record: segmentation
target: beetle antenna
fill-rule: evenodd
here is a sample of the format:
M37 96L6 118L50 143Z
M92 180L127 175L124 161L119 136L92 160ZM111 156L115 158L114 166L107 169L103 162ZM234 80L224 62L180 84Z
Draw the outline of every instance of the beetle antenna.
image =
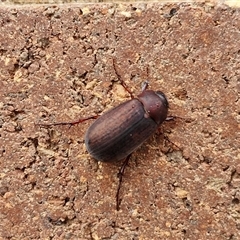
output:
M119 196L122 183L124 172L127 165L131 156L131 155L130 153L124 161L118 173L119 182L116 195L116 210L119 211L121 202L121 200Z
M117 77L121 84L124 88L130 95L133 100L134 97L132 93L129 89L119 73L118 73L116 65L116 61L114 57L112 60L113 60L113 66L115 73L117 76Z

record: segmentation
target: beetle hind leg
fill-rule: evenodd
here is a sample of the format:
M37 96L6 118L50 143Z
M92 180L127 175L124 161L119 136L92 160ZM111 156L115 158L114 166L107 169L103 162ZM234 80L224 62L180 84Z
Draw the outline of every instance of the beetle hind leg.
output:
M118 173L119 182L118 185L116 196L116 210L119 211L122 198L121 200L120 198L120 191L123 179L124 172L126 167L127 166L131 156L131 155L130 153L124 161Z

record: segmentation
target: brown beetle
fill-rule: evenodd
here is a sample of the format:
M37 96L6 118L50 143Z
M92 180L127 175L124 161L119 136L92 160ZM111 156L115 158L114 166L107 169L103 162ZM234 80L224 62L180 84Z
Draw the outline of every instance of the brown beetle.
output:
M145 87L142 92L138 97L123 103L100 116L88 129L85 136L85 142L87 149L91 156L97 160L107 162L116 161L124 159L135 150L154 133L162 122L166 120L168 109L168 102L165 96L162 92L150 90L146 90L147 84L145 84Z
M167 118L168 108L168 102L164 94L160 91L146 90L148 85L146 82L142 92L142 93L137 96L139 98L134 98L121 104L105 113L96 120L88 129L85 136L85 142L87 149L91 156L97 160L107 162L117 161L119 160L126 159L123 164L119 172L119 183L116 195L116 209L119 210L120 204L119 192L121 187L123 174L132 152L135 150L150 137ZM124 85L122 81L123 87Z
M125 168L133 151L135 150L151 136L167 118L168 108L168 102L166 96L160 91L147 90L148 84L149 83L145 82L141 92L135 99L116 70L115 61L113 61L114 69L118 78L122 85L131 96L132 99L125 102L113 108L100 116L92 116L72 122L63 122L48 124L37 124L41 126L64 125L73 125L78 124L90 119L97 119L88 129L85 136L85 141L86 147L90 155L98 161L109 162L119 161L125 159L119 173L119 182L116 197L116 207L119 211L120 202L119 193Z

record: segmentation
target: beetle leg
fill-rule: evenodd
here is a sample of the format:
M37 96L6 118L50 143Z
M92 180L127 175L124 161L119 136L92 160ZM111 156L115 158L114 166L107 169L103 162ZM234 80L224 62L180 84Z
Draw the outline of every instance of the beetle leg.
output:
M116 209L118 212L120 208L121 200L119 197L119 195L122 183L124 172L127 165L131 156L131 155L130 153L124 161L118 173L119 180L116 196Z
M181 148L173 142L166 136L164 136L164 139L174 146L176 148L178 149L176 150L181 150Z
M167 121L171 121L176 119L185 120L185 122L190 123L195 120L191 119L193 118L182 117L176 116L169 116L164 120Z
M88 120L92 119L96 119L100 116L98 115L94 115L96 116L92 116L85 118L81 119L71 122L65 122L49 123L35 123L35 125L37 125L41 127L42 125L42 127L47 126L47 127L51 126L62 125L69 125L69 128L74 125L79 124Z
M159 130L157 131L159 135L162 135L163 137L163 139L164 141L169 143L177 149L177 150L181 150L181 148L176 144L169 139L167 135L166 135L162 132L162 128L161 127L157 129ZM170 120L172 120L171 118ZM164 145L164 142L163 143Z
M118 72L116 66L116 61L113 57L112 61L113 59L113 66L115 73L117 76L117 77L121 84L124 88L130 95L133 100L134 97L132 93L129 89L124 81L121 77L121 76Z

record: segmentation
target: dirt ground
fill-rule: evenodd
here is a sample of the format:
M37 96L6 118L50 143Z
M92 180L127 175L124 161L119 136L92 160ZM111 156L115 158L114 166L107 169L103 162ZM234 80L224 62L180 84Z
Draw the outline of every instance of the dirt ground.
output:
M130 239L135 240L148 239L235 240L240 239L240 46L240 10L223 5L208 3L175 3L93 4L79 4L52 6L5 6L0 8L0 213L0 239L95 239ZM142 82L148 78L150 89L164 91L170 104L169 116L178 116L174 121L166 121L157 132L133 154L125 173L120 194L121 200L120 211L116 210L116 192L118 184L118 172L122 163L103 163L95 161L87 152L84 143L84 134L93 120L73 127L63 126L40 127L35 123L49 123L73 120L102 113L124 101L129 100L129 96L119 82L113 67L113 58L116 62L117 70L135 96L140 92Z

